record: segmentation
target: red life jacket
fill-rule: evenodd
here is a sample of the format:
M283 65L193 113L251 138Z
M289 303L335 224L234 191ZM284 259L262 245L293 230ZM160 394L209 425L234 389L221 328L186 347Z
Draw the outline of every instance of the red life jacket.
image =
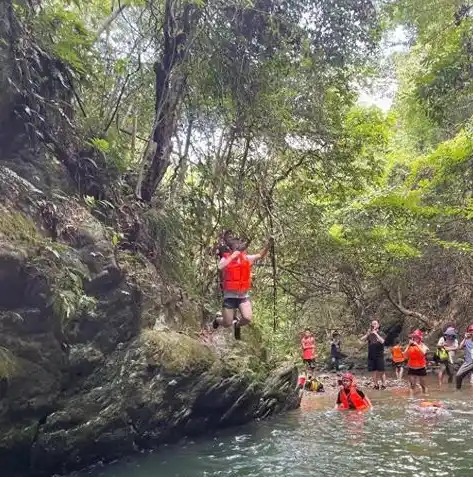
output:
M407 351L408 367L414 369L421 369L427 367L427 362L426 357L424 353L420 347L416 345L410 345Z
M314 359L315 355L315 340L313 336L309 336L311 337L303 337L301 340L303 359Z
M223 288L224 292L246 293L250 290L251 284L251 263L247 258L247 254L242 252L239 256L231 261L223 270ZM223 257L226 259L232 254L230 253L224 253Z
M363 410L369 408L369 405L365 398L361 397L354 385L351 385L349 394L347 394L343 388L340 392L341 405L340 403L339 409L352 409L352 403L356 410Z

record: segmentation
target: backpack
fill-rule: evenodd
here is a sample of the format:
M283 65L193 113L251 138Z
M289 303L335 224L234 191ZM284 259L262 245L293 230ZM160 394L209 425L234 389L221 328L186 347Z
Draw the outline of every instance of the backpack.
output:
M447 350L444 349L446 348L438 348L434 355L434 360L438 362L445 362L449 360L449 354Z

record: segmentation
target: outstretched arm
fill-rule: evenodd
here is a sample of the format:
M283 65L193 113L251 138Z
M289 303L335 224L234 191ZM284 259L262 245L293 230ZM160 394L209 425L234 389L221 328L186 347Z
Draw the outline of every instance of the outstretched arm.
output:
M250 256L252 261L254 261L265 258L269 251L271 246L274 241L275 240L271 237L265 247L258 253Z

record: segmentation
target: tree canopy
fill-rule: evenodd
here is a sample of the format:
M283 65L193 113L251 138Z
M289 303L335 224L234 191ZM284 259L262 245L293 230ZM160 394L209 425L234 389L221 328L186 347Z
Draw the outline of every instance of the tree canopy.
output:
M473 149L471 122L473 111L471 73L473 3L456 0L386 0L378 2L367 0L120 0L6 0L4 8L10 21L1 28L9 46L0 46L0 55L17 57L17 68L0 75L11 97L22 98L15 105L13 123L25 128L29 147L47 151L67 166L81 196L96 208L140 203L140 213L160 251L158 266L201 304L203 317L217 309L220 300L215 256L210 252L219 233L228 227L252 239L251 247L261 246L268 235L276 237L274 254L256 270L255 292L256 325L265 331L264 338L284 351L293 344L286 339L306 324L317 327L320 339L331 329L347 326L358 332L374 315L416 320L427 330L458 318L459 308L440 303L470 303L471 218L473 214L471 160ZM359 92L367 81L381 82L393 72L398 89L389 112L359 104ZM389 56L395 72L382 70L383 44L397 29L408 47ZM12 147L1 133L2 154ZM12 120L0 113L1 124Z

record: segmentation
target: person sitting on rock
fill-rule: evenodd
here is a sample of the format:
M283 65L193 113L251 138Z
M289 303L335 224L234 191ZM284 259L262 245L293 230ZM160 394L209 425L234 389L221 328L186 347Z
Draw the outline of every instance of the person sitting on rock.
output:
M247 254L247 242L239 238L230 238L225 241L231 250L224 252L218 266L219 270L222 271L223 299L223 303L222 318L217 317L212 325L216 328L221 325L226 328L232 326L234 322L235 311L239 309L241 316L239 322L234 324L236 328L250 324L252 317L252 305L249 297L249 293L251 286L251 269L254 262L265 257L269 251L270 246L273 239L272 238L260 253L251 255ZM235 337L239 337L236 332Z
M341 410L365 410L371 408L372 405L368 397L359 389L357 387L354 380L354 376L350 373L344 373L341 378L340 385L340 389L337 398L335 408Z

